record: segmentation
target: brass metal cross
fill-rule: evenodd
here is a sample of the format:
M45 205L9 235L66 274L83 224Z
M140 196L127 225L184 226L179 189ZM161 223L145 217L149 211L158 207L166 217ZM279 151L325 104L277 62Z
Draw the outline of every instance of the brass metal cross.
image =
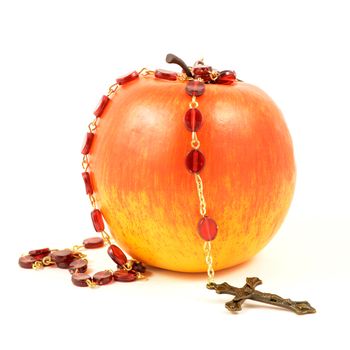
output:
M246 284L241 288L234 287L226 282L219 284L212 282L207 284L207 288L214 290L219 294L226 294L235 295L234 299L225 304L226 308L231 311L240 311L244 301L248 299L281 307L292 311L299 315L302 315L317 312L307 301L293 301L290 299L285 299L275 294L265 293L255 290L257 286L262 284L262 281L256 277L248 277L246 280Z

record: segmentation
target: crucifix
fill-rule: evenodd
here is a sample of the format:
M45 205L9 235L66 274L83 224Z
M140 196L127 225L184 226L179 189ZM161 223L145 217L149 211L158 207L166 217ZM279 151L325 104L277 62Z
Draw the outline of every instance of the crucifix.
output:
M207 288L214 290L219 294L227 294L234 295L233 299L225 304L226 308L231 311L240 311L243 303L248 299L264 303L273 305L290 310L299 315L302 315L316 312L316 309L311 306L307 301L294 301L290 299L285 299L275 294L265 293L255 290L257 286L262 284L262 281L256 277L248 277L246 280L246 284L241 288L232 286L226 282L219 284L213 282L207 283Z

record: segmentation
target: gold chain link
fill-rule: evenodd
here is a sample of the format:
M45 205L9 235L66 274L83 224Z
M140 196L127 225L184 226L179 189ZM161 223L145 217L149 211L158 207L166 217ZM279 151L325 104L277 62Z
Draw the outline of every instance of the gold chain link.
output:
M86 172L89 167L89 160L87 155L84 155L83 157L82 164L83 170Z
M43 261L35 261L32 265L32 269L37 270L39 270L43 268L44 266L42 262Z
M190 109L194 109L198 107L199 105L197 101L196 100L196 96L192 96L192 99L190 103L189 104Z
M133 267L133 262L129 260L122 266L123 268L123 269L127 271L131 271Z
M84 245L74 245L71 250L74 251L81 251L79 250L84 249Z
M141 69L138 72L139 75L143 76L154 75L155 72L154 71L149 69L145 67Z
M49 255L45 257L42 260L43 265L46 266L52 265L56 263L53 261L52 260L51 256ZM51 253L53 251L55 251L51 249Z
M211 253L211 241L205 241L204 243L204 247L205 259L207 266L208 284L214 282L214 278L215 272L213 268L213 259Z
M97 126L97 118L95 118L88 126L89 131L92 133L96 130Z
M195 177L197 188L198 195L200 203L200 214L204 217L206 214L206 203L203 192L203 183L201 178L199 174L197 173L196 172Z
M192 148L197 150L198 148L199 150L200 145L200 141L198 140L197 133L193 131L192 133L192 137L191 144Z
M96 201L94 195L89 195L89 199L91 204L94 209L96 209Z
M107 97L111 97L112 95L116 93L116 92L120 87L121 86L117 83L115 83L111 85L108 90Z
M93 281L92 281L89 279L87 279L86 282L87 286L91 288L93 288L97 287L97 284Z
M109 234L105 231L104 231L100 232L100 233L105 243L109 244L109 245L113 244L111 242L111 238Z

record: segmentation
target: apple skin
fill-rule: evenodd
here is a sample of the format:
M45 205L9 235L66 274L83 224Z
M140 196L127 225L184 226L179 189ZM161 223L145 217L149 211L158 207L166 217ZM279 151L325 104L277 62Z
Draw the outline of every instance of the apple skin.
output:
M197 224L201 217L199 211L199 201L194 175L185 167L185 157L191 149L191 133L185 128L183 117L189 107L190 97L185 92L185 82L161 80L148 75L123 85L112 98L99 120L96 133L90 153L91 176L98 204L111 233L121 248L134 258L142 261L147 265L182 272L202 272L206 270L202 239L197 232ZM269 242L280 226L288 210L294 193L296 173L291 138L281 112L269 96L257 87L243 82L238 82L231 86L214 84L206 85L205 94L197 98L203 118L203 124L197 133L206 162L201 172L208 215L214 219L218 226L218 235L212 242L213 269L218 270L234 266L251 258Z

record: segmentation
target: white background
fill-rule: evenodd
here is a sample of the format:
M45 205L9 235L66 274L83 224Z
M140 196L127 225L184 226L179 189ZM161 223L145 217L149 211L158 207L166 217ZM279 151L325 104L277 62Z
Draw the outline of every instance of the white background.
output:
M0 6L1 170L1 257L2 261L1 340L4 349L27 348L71 349L75 347L132 349L147 348L161 349L218 348L315 349L321 347L348 348L349 282L349 178L350 59L349 48L349 12L346 1L185 1L169 2L139 1L31 1L2 1ZM80 151L83 136L97 101L116 77L143 67L172 69L163 61L169 51L177 54L190 64L202 56L209 64L222 69L235 69L241 79L256 85L268 92L283 111L294 141L298 172L296 193L288 216L279 232L267 247L247 264L216 274L218 281L226 280L238 286L243 284L246 276L259 276L264 282L260 289L298 300L308 299L317 309L317 314L303 316L247 302L241 314L231 314L223 306L230 296L219 296L205 289L205 275L180 274L152 269L153 275L149 280L131 284L115 284L94 290L78 288L71 285L67 271L51 269L39 272L20 269L17 264L18 256L25 251L43 246L62 247L70 246L93 234L89 216L90 206L85 196L81 178ZM92 265L101 270L111 264L102 251L91 252Z

